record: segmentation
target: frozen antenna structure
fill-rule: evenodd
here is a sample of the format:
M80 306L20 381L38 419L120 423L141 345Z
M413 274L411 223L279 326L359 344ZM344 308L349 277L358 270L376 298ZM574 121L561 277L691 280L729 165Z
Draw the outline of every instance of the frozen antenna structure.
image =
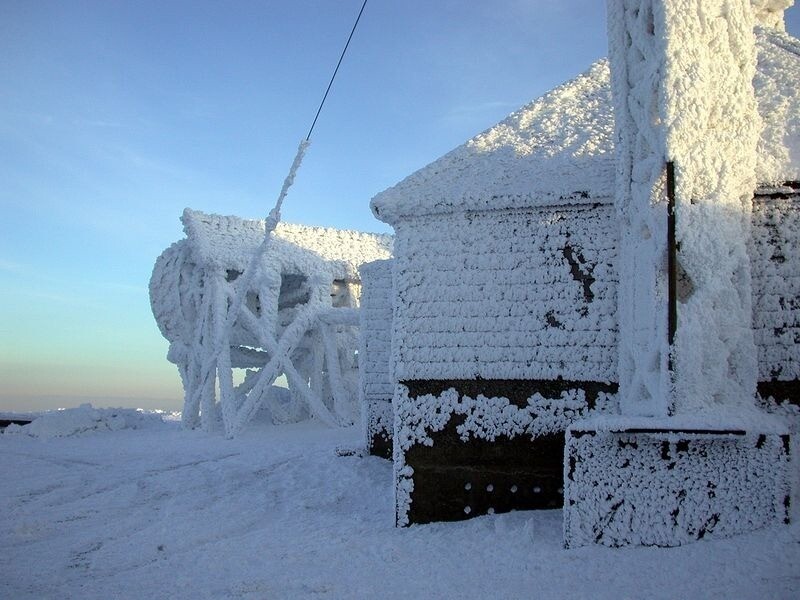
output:
M266 222L229 216L211 215L187 209L182 216L186 238L172 245L157 259L150 286L152 308L161 331L170 342L169 359L179 368L185 391L183 426L213 429L221 417L227 435L237 435L261 407L277 422L293 421L314 415L331 424L348 424L357 419L357 311L360 288L358 268L364 262L390 257L392 241L390 236L280 223L275 224L266 253L259 251L264 245ZM237 294L244 298L236 319L230 323ZM280 375L285 375L289 389L273 385ZM253 275L244 279L247 268Z
M267 405L274 419L285 421L311 415L330 425L350 424L355 418L356 385L346 385L356 367L354 334L342 338L342 328L357 326L358 316L353 310L335 310L357 305L357 256L367 261L385 257L389 243L386 237L317 229L307 237L297 236L282 248L276 241L282 205L300 167L316 123L367 2L364 0L305 140L301 142L273 209L265 220L258 223L185 211L183 219L188 239L171 247L158 259L151 281L151 304L162 331L171 343L169 357L179 367L185 390L183 424L188 427L213 428L219 411L227 437L235 437L262 407ZM291 391L291 400L284 402L274 384L284 374ZM246 369L242 380L235 385L234 368ZM338 233L359 240L332 240ZM338 256L337 242L343 242L345 256Z

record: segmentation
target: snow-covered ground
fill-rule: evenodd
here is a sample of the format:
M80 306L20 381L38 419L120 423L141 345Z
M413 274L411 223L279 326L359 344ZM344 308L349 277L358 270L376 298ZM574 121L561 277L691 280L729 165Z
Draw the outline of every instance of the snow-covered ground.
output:
M310 424L277 427L254 424L236 441L195 431L182 431L176 422L157 423L146 418L127 427L61 437L30 437L19 432L0 435L0 598L470 598L797 598L800 593L800 536L785 526L730 540L707 541L672 549L644 548L613 549L593 547L565 551L561 546L561 511L521 512L401 529L393 528L391 463L375 457L336 456L336 447L356 447L359 437L357 429L333 430Z

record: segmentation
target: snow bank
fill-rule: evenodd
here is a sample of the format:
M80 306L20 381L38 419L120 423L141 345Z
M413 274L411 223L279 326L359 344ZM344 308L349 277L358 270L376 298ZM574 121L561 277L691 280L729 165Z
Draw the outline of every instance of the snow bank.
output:
M83 404L79 407L46 412L27 425L22 426L11 424L5 430L5 435L27 435L40 438L48 438L74 436L93 432L114 431L125 429L139 429L160 426L163 422L161 414L157 412L146 412L140 409L114 408L95 408L90 404Z

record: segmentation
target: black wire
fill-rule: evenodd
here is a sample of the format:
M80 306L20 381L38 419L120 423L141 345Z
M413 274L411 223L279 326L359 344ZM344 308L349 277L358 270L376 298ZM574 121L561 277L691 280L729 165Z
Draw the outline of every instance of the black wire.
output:
M364 0L349 36L340 56L339 60L334 71L326 90L315 116L305 141L309 140L322 109L344 57L357 26L368 0Z

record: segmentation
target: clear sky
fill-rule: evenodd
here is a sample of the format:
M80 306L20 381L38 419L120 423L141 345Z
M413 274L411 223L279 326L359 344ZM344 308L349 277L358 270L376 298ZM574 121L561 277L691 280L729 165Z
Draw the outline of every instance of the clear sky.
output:
M154 260L163 249L183 236L179 218L184 207L254 218L263 217L273 204L298 143L305 135L362 0L158 0L3 0L0 4L0 390L0 410L33 410L81 403L179 409L182 394L176 369L164 359L167 349L150 312L147 285ZM312 139L313 143L283 209L285 221L373 231L389 230L369 213L368 199L554 86L578 74L606 53L605 2L598 0L370 0ZM787 11L787 29L800 35L800 8Z

